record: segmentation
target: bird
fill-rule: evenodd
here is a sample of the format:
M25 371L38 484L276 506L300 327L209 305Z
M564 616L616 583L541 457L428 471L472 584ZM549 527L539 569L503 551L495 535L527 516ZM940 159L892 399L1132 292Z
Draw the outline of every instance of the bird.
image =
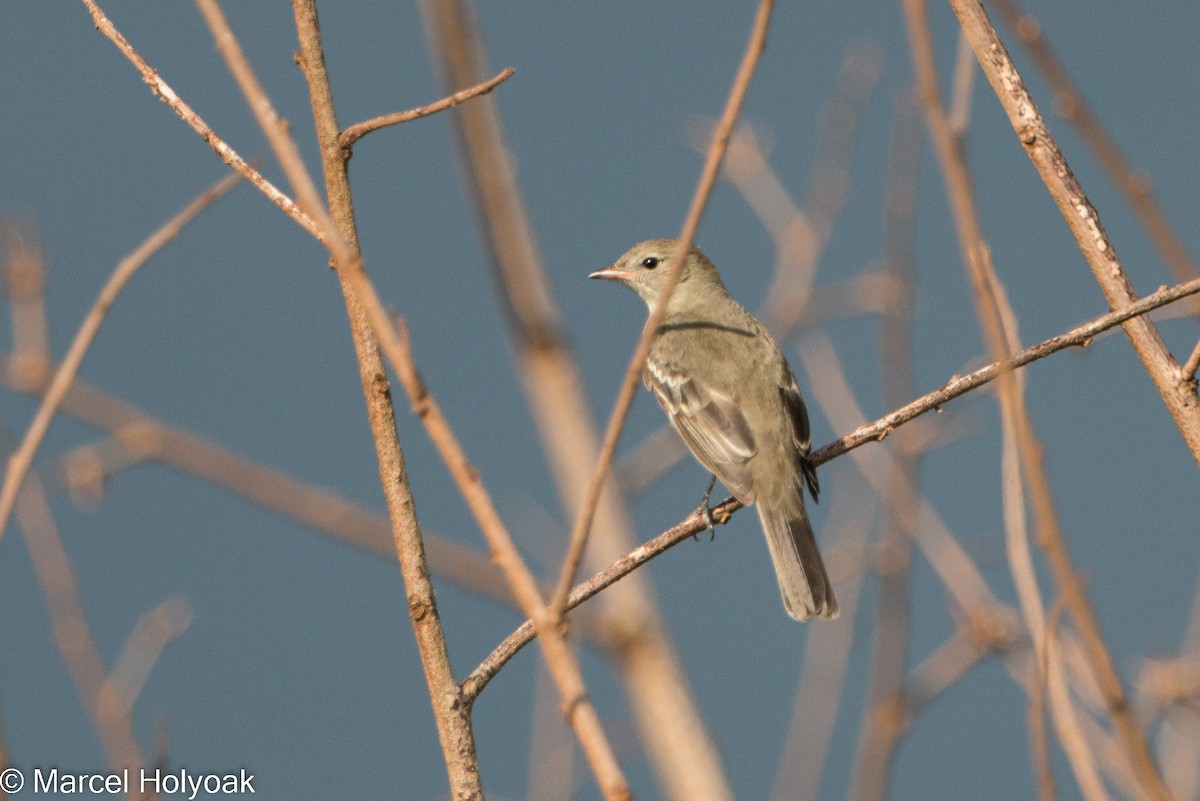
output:
M807 514L804 492L806 487L816 502L820 488L810 455L811 437L807 410L794 375L781 350L764 325L731 298L714 264L694 245L683 257L679 279L654 334L642 379L693 456L745 506L756 506L786 611L792 619L836 618L839 608ZM667 266L680 244L674 239L650 239L634 246L609 267L590 273L589 278L613 280L631 288L652 310L667 279ZM707 511L707 493L701 505Z

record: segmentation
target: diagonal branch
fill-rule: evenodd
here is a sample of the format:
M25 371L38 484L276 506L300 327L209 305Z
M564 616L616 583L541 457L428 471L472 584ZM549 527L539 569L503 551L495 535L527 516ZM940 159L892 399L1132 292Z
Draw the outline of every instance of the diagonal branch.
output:
M1153 310L1200 292L1200 278L1168 288L1163 288L1130 304L1047 340L1019 351L1006 360L989 364L966 375L954 377L939 389L918 398L871 423L862 426L812 453L813 463L820 465L868 442L884 439L898 426L930 410L937 410L948 401L977 387L992 381L1005 372L1019 368L1069 347L1087 347L1093 338L1102 332L1144 315Z
M340 147L348 149L367 134L383 128L404 123L425 117L452 108L469 99L491 92L501 83L514 75L515 71L512 67L508 67L492 78L433 103L408 110L379 116L347 127L339 136L337 142Z
M1168 289L1163 289L1118 312L1111 312L1081 326L1020 351L1004 362L990 364L965 376L954 378L941 387L813 452L814 463L820 465L868 443L882 440L896 428L931 410L938 410L951 400L994 380L999 376L1072 346L1085 346L1098 334L1121 324L1131 318L1200 292L1200 278ZM698 515L692 514L674 526L630 551L604 569L572 589L565 608L570 611L683 540L705 530L707 523ZM467 700L474 699L507 662L534 637L533 624L527 620L496 647L462 683L462 693ZM737 500L727 499L712 509L714 520L724 525L742 506Z
M667 304L679 280L687 251L692 242L716 180L744 99L763 51L774 0L760 0L751 36L721 117L716 127L699 183L678 239L679 245L666 266L667 276L647 320L621 386L604 436L598 461L571 534L570 542L550 608L553 616L557 618L564 614L567 597L581 561L594 515L615 453L616 447L655 334L665 314Z
M255 186L275 204L319 241L323 241L323 234L315 222L296 205L292 200L257 171L207 125L205 121L184 101L172 89L131 45L103 12L94 0L82 0L92 16L96 28L107 37L134 66L157 97L164 102L207 143L228 166Z
M1111 307L1119 308L1133 302L1137 296L1095 209L1075 177L979 0L949 0L982 68L1026 151L1059 209ZM1144 316L1130 320L1124 330L1181 433L1195 460L1200 464L1200 402L1194 385L1179 380L1179 368L1154 326Z
M157 230L117 265L83 321L50 384L36 414L19 446L9 458L0 497L0 540L2 538L22 483L53 418L77 373L109 310L138 269L176 237L184 227L205 209L235 186L241 177L234 173L225 177L204 191Z
M538 635L547 666L559 689L567 720L573 727L606 799L630 798L630 791L586 688L579 663L566 641L565 634L545 603L536 579L520 555L491 498L445 417L417 371L405 329L401 321L401 353L393 365L412 405L413 411L421 420L491 548L494 560L504 572L523 611L530 619ZM465 695L469 706L474 697Z

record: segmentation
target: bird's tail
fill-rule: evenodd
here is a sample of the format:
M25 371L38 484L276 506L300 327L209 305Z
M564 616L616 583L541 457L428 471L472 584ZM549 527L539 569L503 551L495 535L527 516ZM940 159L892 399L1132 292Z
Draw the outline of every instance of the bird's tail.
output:
M810 524L801 500L798 512L786 508L789 504L783 504L778 508L764 504L761 497L756 505L765 534L786 611L794 619L804 621L815 615L831 619L837 617L839 608Z

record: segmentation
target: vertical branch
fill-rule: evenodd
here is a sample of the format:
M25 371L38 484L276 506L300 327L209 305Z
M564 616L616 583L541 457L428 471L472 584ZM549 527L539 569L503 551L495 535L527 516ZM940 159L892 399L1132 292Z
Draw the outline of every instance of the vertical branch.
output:
M33 383L44 373L50 360L46 322L44 293L45 265L36 227L32 222L28 225L7 221L0 221L0 243L4 245L5 256L4 279L7 287L12 318L13 362L23 384Z
M575 732L605 797L611 801L622 801L631 797L630 790L589 696L578 661L568 644L558 616L554 615L543 598L536 579L520 555L490 496L433 396L426 387L413 362L406 333L402 339L403 351L393 365L399 379L410 399L414 412L421 420L490 546L495 561L504 573L523 611L533 622L546 663L559 689L565 715Z
M888 711L900 705L908 648L909 596L911 545L917 534L917 499L912 493L919 460L907 430L897 433L894 459L889 463L882 534L874 564L879 583L873 630L875 637L869 683L869 701L859 738L854 797L858 799L882 799L885 793L893 755L903 727L891 725ZM879 342L885 408L898 407L914 395L912 369L912 335L915 281L914 242L918 168L921 142L920 131L910 98L906 95L897 102L890 158L890 173L885 200L885 272L894 279L893 301L880 323Z
M1128 704L1126 694L1062 535L1042 451L1027 412L1022 386L1013 373L998 377L1001 414L1014 433L1034 516L1039 545L1043 548L1087 651L1121 741L1149 798L1161 801L1169 798L1143 733ZM1070 172L980 6L963 0L951 0L969 41L1025 144L1061 208L1113 306L1126 304L1135 298L1097 217ZM953 138L938 94L923 0L906 0L906 16L929 126L951 204L960 247L974 287L977 315L990 355L999 361L1015 350L1016 334L1010 307L993 269L975 209L969 174L957 140ZM1124 326L1136 346L1163 345L1149 322L1142 317ZM1196 426L1196 456L1200 460L1200 425ZM1053 180L1043 170L1054 171Z
M511 161L511 155L493 96L484 96L451 111L458 138L463 167L502 301L509 317L519 374L567 518L576 518L599 451L598 437L577 364L563 335L558 314ZM670 635L657 613L658 603L645 571L637 571L605 593L601 614L614 648L610 650L630 697L629 707L664 795L673 801L729 801L733 796L716 746L704 723ZM447 88L473 85L488 72L481 36L467 0L426 0L420 4L430 44ZM587 556L590 564L602 568L635 547L633 527L615 485L610 479L601 497Z
M862 576L869 559L869 533L879 512L877 504L861 502L865 488L857 480L845 492L835 485L833 497L840 505L830 511L828 520L845 519L834 528L834 535L827 545L833 579L838 587L842 623L830 626L811 626L806 628L806 641L789 728L770 798L774 801L812 801L819 798L823 771L829 754L855 636L858 607L863 584ZM854 576L849 580L840 580L843 576Z
M450 662L403 455L396 427L390 389L378 339L369 322L357 276L362 277L361 268L356 272L350 264L338 262L338 274L346 306L383 490L391 519L398 559L405 585L410 616L429 691L453 798L457 801L475 801L483 798L470 715L470 705L463 704ZM339 130L321 42L315 0L294 0L293 7L300 48L299 63L308 85L332 222L355 263L360 259L355 219L343 149L338 144Z
M979 0L949 0L951 5L984 71L1021 142L1059 209L1111 307L1115 309L1136 300L1136 294L1095 209L1077 181L983 8ZM1172 357L1153 324L1145 317L1128 321L1123 328L1181 433L1195 460L1200 464L1200 404L1195 385L1180 379L1179 366Z

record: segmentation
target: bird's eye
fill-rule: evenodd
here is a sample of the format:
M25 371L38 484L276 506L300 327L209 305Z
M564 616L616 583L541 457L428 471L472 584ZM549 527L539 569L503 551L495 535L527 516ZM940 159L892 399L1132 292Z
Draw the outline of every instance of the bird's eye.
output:
M651 256L645 258L641 263L642 266L647 269L654 269L659 265L660 261L658 257Z

